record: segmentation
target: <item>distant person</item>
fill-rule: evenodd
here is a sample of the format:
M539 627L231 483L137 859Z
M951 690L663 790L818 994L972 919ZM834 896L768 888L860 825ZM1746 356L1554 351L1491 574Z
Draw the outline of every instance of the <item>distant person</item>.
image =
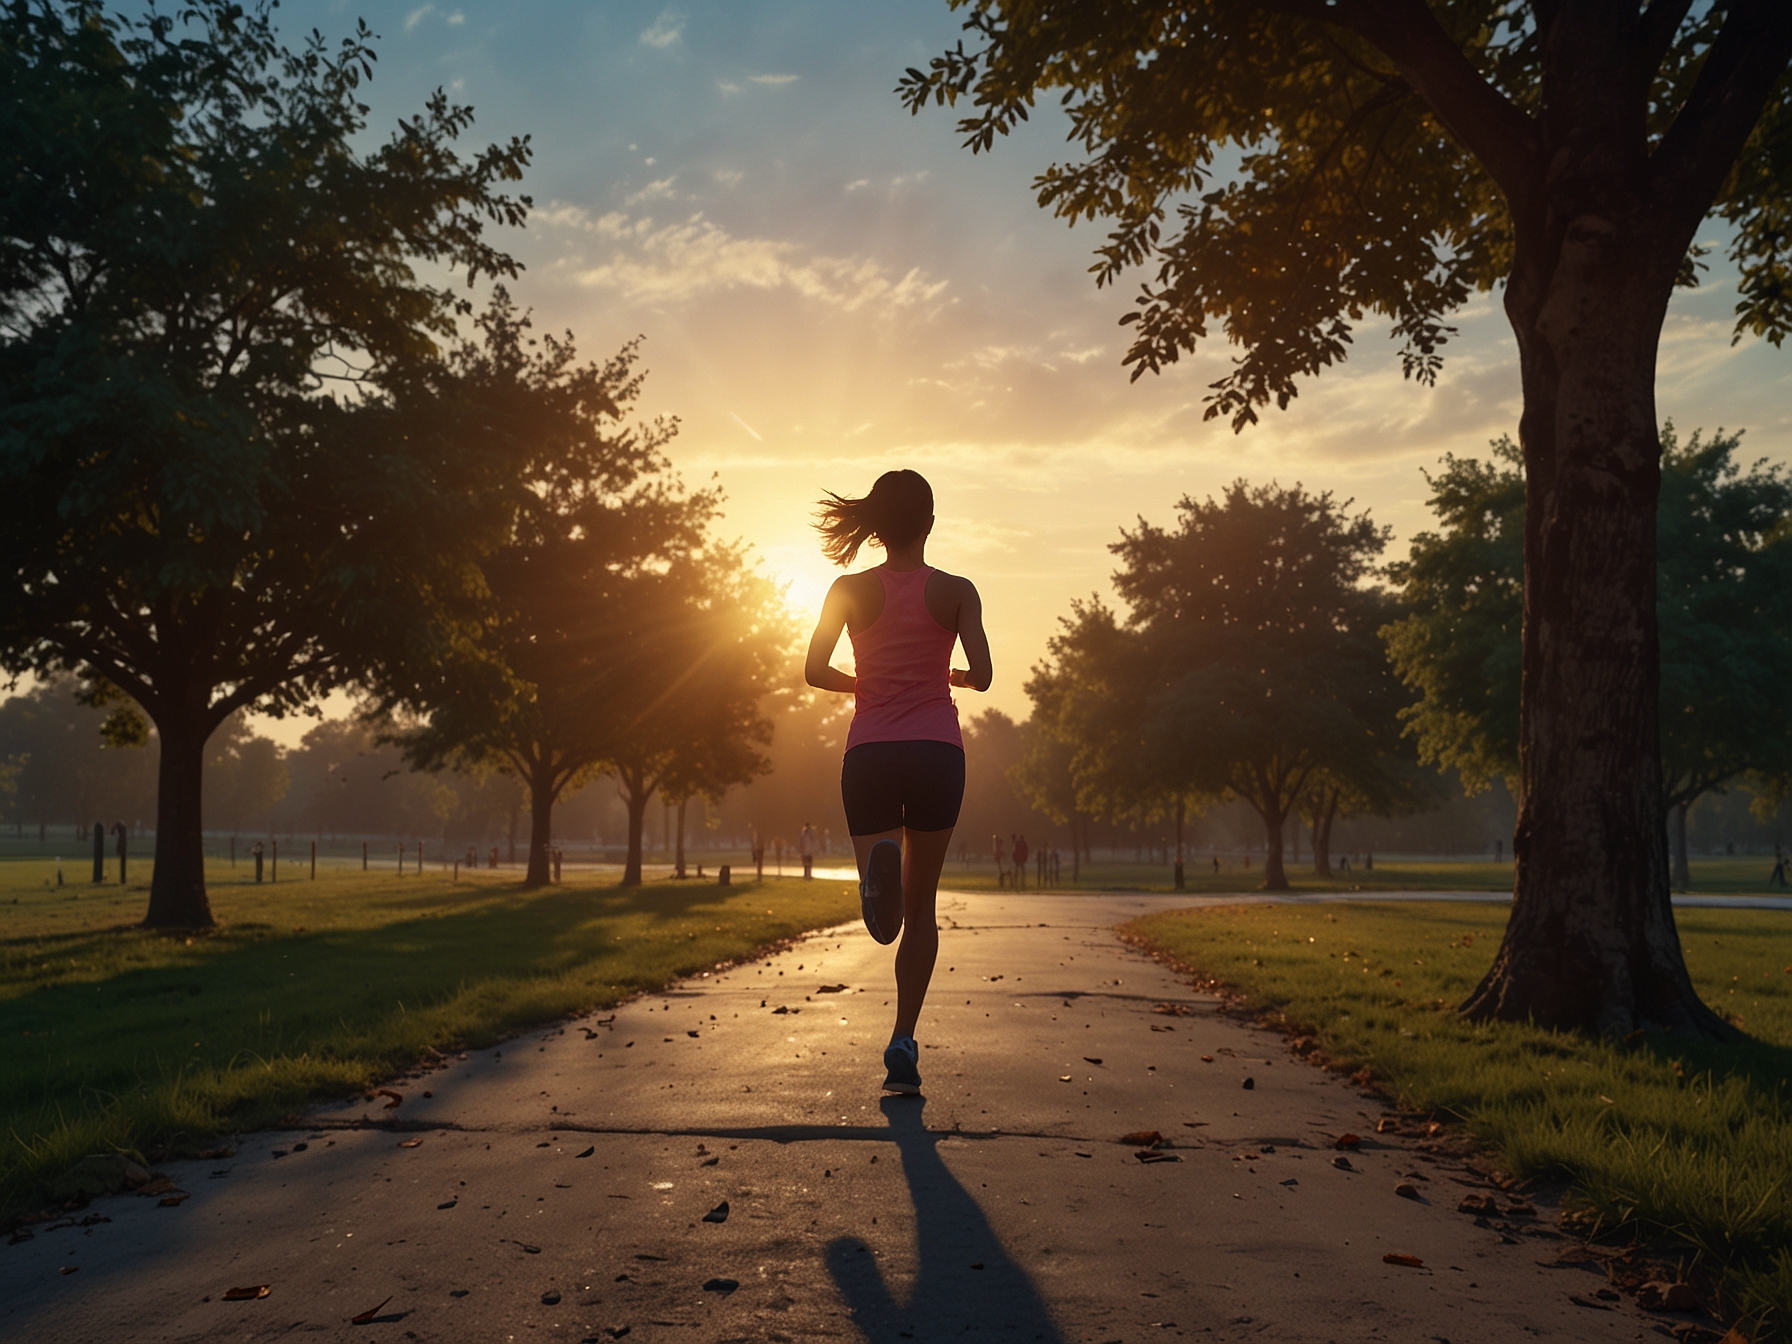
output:
M914 1035L938 951L937 886L962 803L965 781L964 746L951 686L986 691L994 677L979 595L970 581L927 566L924 547L934 524L933 492L924 478L909 469L883 473L863 499L829 493L819 506L817 525L826 557L846 567L870 541L886 552L883 565L839 578L830 589L807 653L805 673L808 685L855 696L841 775L842 797L861 877L861 914L875 941L887 945L903 934L895 959L897 1005L893 1033L884 1054L886 1092L919 1095L918 1048ZM857 677L829 665L843 628L851 638ZM950 667L955 642L963 645L969 669Z
M1221 870L1221 863L1216 851L1212 856L1212 872L1217 875Z
M1786 858L1781 854L1776 857L1776 861L1768 882L1768 886L1784 888L1788 886Z
M1051 880L1054 887L1061 885L1061 854L1055 843L1050 850L1050 862Z
M813 863L817 842L816 833L810 823L806 821L799 835L799 850L802 860L804 880L813 879Z
M1372 852L1366 852L1364 862L1365 872L1373 872L1373 857Z
M1012 853L1016 878L1016 889L1025 889L1026 864L1030 853L1030 848L1024 834L1017 834L1013 846Z

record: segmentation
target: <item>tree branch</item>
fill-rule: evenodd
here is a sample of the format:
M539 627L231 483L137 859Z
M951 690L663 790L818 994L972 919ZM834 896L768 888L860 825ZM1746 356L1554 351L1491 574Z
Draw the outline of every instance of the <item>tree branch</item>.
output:
M1792 58L1792 7L1783 0L1737 0L1706 59L1691 94L1652 157L1649 169L1654 201L1681 208L1678 222L1690 231L1705 216Z

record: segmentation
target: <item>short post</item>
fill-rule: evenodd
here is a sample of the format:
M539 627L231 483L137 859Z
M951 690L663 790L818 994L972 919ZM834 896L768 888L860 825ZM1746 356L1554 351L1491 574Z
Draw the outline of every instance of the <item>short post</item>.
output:
M271 840L270 882L277 882L278 872L278 838Z
M460 861L458 858L454 861L453 868L453 881L458 882L458 876L460 865Z
M363 871L367 871L368 867L368 845L365 840L362 847L363 849Z
M1183 892L1186 888L1185 883L1184 862L1179 857L1174 864L1174 890Z
M102 822L96 821L92 829L93 859L92 882L96 884L103 884L105 880L104 873L104 828Z
M119 881L122 886L127 882L128 842L128 832L121 822L118 825L116 850L119 864Z
M316 877L317 855L317 846L314 839L310 844L310 879L314 881Z
M424 843L420 840L417 846L418 853L417 870L417 875L422 876L424 869Z
M236 861L236 836L233 834L230 840L230 865L234 868Z
M718 880L718 885L726 887L731 885L731 865L727 864L722 864L719 869Z
M252 854L254 866L254 881L258 884L263 882L264 848L260 841L256 841L252 849Z
M398 871L398 875L402 876L404 872L405 846L401 841L397 848Z

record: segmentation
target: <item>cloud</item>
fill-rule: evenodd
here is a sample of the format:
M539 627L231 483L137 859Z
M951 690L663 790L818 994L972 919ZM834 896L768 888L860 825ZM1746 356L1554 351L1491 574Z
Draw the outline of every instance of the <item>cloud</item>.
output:
M425 4L412 10L406 17L403 25L406 32L414 30L435 8L434 4Z
M751 82L762 85L777 86L786 85L797 81L800 76L790 73L770 73L750 76Z
M740 169L716 169L713 174L715 181L725 187L732 187L737 185L743 180L744 174Z
M650 26L641 33L639 38L640 44L657 49L667 49L681 40L686 20L684 15L675 9L669 8L662 12Z
M803 256L795 243L778 239L736 237L698 213L685 221L653 229L651 219L629 220L615 213L593 219L575 207L554 205L537 217L571 225L626 244L611 259L576 276L586 286L616 291L629 300L680 303L708 293L738 288L787 289L803 297L850 312L870 304L889 309L927 305L946 289L946 282L931 280L916 267L896 279L880 262L864 257Z
M451 26L459 26L465 23L464 12L456 11L446 16L446 22Z
M665 178L656 180L627 197L626 204L632 206L657 200L671 200L677 198L677 193L672 189L676 174Z
M732 418L756 441L763 442L763 436L736 413L731 412Z

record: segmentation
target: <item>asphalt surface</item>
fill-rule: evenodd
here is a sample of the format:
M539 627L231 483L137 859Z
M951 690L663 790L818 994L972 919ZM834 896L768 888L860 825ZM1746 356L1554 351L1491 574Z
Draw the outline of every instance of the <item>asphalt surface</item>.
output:
M392 1086L398 1094L315 1111L306 1129L242 1136L231 1158L166 1166L188 1200L117 1195L0 1251L0 1339L44 1341L347 1339L541 1341L1040 1340L1132 1343L1192 1335L1215 1340L1360 1341L1660 1340L1671 1322L1598 1297L1604 1274L1545 1266L1565 1247L1549 1210L1476 1222L1457 1203L1490 1187L1430 1139L1375 1134L1383 1105L1345 1080L1299 1061L1282 1037L1231 1018L1175 974L1117 941L1111 925L1142 911L1196 903L1184 896L941 895L942 955L920 1032L924 1099L881 1098L881 1055L892 1011L891 953L855 927L822 932L772 958L692 980L604 1015L538 1031ZM1169 1160L1140 1161L1124 1134L1158 1130ZM1347 1130L1363 1137L1342 1170L1331 1142ZM228 1302L228 1289L263 1285L265 1297ZM1383 1262L1388 1252L1420 1258L1418 1268Z

